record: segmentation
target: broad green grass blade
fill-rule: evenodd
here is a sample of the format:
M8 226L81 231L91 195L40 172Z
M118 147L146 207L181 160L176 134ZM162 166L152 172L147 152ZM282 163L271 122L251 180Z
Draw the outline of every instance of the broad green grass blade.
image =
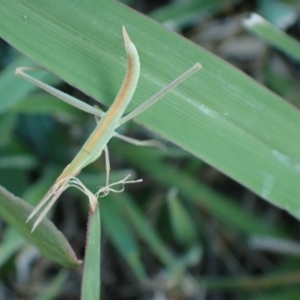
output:
M100 274L101 260L101 226L99 206L97 206L93 212L90 208L89 215L89 219L87 229L86 247L84 263L84 267L82 283L81 290L81 300L96 300L100 299L100 294L101 278Z
M43 220L34 233L31 233L32 226L32 222L25 223L28 216L33 209L30 205L6 191L4 188L0 187L0 208L1 206L0 214L1 218L20 232L24 237L38 248L48 258L66 267L76 267L82 263L78 260L70 245L61 232L57 230L55 226L49 220L45 219Z
M99 100L103 100L107 104L111 103L119 88L125 71L124 47L121 35L121 28L124 24L139 52L141 60L141 79L131 108L136 107L180 74L199 61L204 68L138 118L137 121L217 168L274 204L286 210L294 216L300 219L299 191L298 187L300 170L300 120L298 112L280 98L228 64L179 36L167 30L160 25L114 1L104 0L95 0L83 3L70 0L41 1L32 3L15 0L1 0L0 23L0 36L19 50L66 81Z
M267 42L288 55L300 61L300 43L296 40L291 37L281 30L276 27L258 14L253 13L244 21L244 25L249 31Z

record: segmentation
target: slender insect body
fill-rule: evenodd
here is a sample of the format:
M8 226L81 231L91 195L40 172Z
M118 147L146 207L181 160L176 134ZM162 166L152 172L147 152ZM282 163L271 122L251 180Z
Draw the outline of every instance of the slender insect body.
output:
M97 126L88 139L82 147L82 148L75 157L72 162L69 166L70 166L68 170L65 175L66 177L70 176L71 173L73 175L71 176L76 176L75 174L78 169L82 169L89 164L95 161L102 153L104 148L112 137L114 130L111 132L103 131L103 133L101 136L101 141L96 140L95 144L94 142L94 134L99 131L99 127ZM91 145L92 145L97 148L97 152L93 152L92 149L93 149ZM62 174L60 179L63 179ZM101 125L100 123L99 126Z
M149 141L139 141L117 134L115 131L120 125L132 119L155 103L172 89L201 68L199 63L184 73L164 88L133 111L125 116L123 115L132 98L136 88L140 72L140 65L138 53L134 45L131 41L124 27L123 28L123 34L127 56L127 71L120 90L115 99L112 105L106 113L99 109L90 106L69 95L63 93L50 86L43 83L26 73L27 70L33 70L30 68L22 67L16 69L16 74L19 75L62 100L76 107L101 118L96 127L81 149L72 161L64 170L40 202L28 217L27 222L45 205L47 205L34 223L32 231L35 229L64 190L71 186L75 186L87 195L92 208L97 206L97 197L107 195L109 191L118 192L110 187L117 184L133 183L138 181L127 181L128 176L124 179L116 183L108 184L109 165L107 145L111 138L115 136L121 139L134 144L144 146L155 145L159 144ZM94 196L76 177L84 167L96 160L101 154L104 149L105 151L107 173L106 186L98 191Z
M124 27L123 28L123 32L128 62L126 75L120 90L115 99L112 105L107 112L102 117L94 130L77 155L76 155L71 164L69 164L58 178L56 182L59 182L65 178L70 177L70 175L75 177L83 168L97 159L101 155L104 148L108 143L110 139L114 136L114 132L119 125L119 121L123 115L124 112L131 100L136 88L140 71L140 64L137 51L134 45L131 41ZM96 153L93 149L99 149Z

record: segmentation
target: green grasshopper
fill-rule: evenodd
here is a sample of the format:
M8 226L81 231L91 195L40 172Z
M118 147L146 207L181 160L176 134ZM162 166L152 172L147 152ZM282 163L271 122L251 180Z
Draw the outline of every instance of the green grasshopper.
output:
M97 198L102 192L105 196L110 190L114 191L110 186L121 183L131 183L135 181L127 181L127 177L119 182L108 185L109 167L107 144L112 137L117 137L128 142L138 145L154 145L153 141L138 141L119 134L115 131L119 126L135 117L147 109L154 104L172 89L201 68L201 65L198 63L188 70L141 105L125 116L123 116L125 110L129 104L135 91L140 73L140 65L138 53L135 46L131 41L123 25L123 34L127 56L127 71L121 87L113 103L107 112L104 112L98 108L89 105L46 84L27 74L26 71L32 71L32 68L21 67L17 68L15 73L60 99L82 110L101 118L96 127L73 160L64 170L40 202L28 217L27 222L48 202L48 203L33 225L32 233L65 189L71 186L75 186L85 193L89 197L91 208L96 207ZM105 150L107 171L106 187L101 189L94 195L79 181L76 177L84 167L96 160L101 154Z

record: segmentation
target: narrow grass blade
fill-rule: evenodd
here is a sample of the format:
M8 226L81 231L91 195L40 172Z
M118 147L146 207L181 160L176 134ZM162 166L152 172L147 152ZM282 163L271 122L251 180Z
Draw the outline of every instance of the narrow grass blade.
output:
M276 27L258 14L252 13L245 21L244 19L244 24L245 28L249 30L250 32L264 40L270 44L283 52L299 61L300 61L300 43L296 40L291 37L281 30Z
M138 279L142 281L146 278L146 274L142 263L140 259L140 254L138 246L136 241L126 221L122 215L118 207L111 197L111 194L106 197L101 199L100 206L101 204L101 214L103 221L103 225L106 232L112 242L131 267Z
M81 290L81 300L96 300L100 299L101 275L100 276L101 258L101 226L99 206L97 205L93 212L91 208L89 212L89 217L87 229L87 235L86 248L84 262L84 267L82 283Z
M177 195L177 191L174 187L167 193L167 199L168 209L170 217L170 221L173 234L176 241L184 247L187 248L191 247L199 242L198 239L195 224L193 224L192 220L183 204L180 200Z
M167 246L156 231L150 224L146 216L142 214L138 207L136 205L126 193L111 195L111 198L128 219L131 223L133 227L135 232L139 235L140 239L146 244L151 251L157 258L165 266L169 277L176 278L182 276L187 271L187 267L191 265L191 263L199 262L199 259L202 253L202 249L198 244L192 247L183 255L179 255L175 256Z
M132 200L126 193L115 195L110 195L111 198L122 211L130 221L135 230L139 236L148 246L156 256L165 266L170 267L175 264L176 260L172 252L168 248L167 246L154 229L150 224L145 215L143 215L139 209Z

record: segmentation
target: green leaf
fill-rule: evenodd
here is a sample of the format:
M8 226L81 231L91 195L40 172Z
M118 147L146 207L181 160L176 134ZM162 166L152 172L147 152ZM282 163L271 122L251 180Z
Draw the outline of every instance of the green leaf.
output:
M212 165L279 207L283 208L296 217L300 219L300 211L298 186L300 170L300 123L299 112L243 73L211 54L158 24L114 1L104 0L93 0L86 2L67 0L63 1L55 0L49 1L27 2L15 0L1 0L0 21L0 36L19 50L66 81L82 90L87 94L107 104L112 102L120 86L125 72L124 45L121 34L121 26L125 26L140 55L142 69L138 89L130 109L141 103L197 62L202 63L203 69L169 94L161 101L137 118L138 122Z
M81 300L96 300L100 299L100 292L101 278L100 274L101 258L101 226L99 206L97 205L94 210L90 209L89 214L89 219L87 229L87 236L83 276L81 294Z
M0 217L20 232L26 239L37 247L46 257L66 267L74 267L79 265L82 263L76 257L76 256L68 242L62 234L46 217L39 225L35 231L31 234L32 222L26 223L27 218L33 209L30 205L10 193L2 187L0 187Z

